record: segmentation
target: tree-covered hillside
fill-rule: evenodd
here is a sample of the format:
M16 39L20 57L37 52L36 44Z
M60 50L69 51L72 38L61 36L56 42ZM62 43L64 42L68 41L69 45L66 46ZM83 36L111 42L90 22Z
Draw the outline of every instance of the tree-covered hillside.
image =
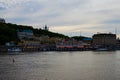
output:
M48 31L40 29L35 29L31 26L18 25L9 23L0 23L0 45L3 45L7 42L13 41L16 42L14 41L18 42L19 40L17 36L17 31L18 29L27 30L32 30L35 36L39 37L43 35L46 35L50 37L57 37L64 38L68 37L62 34L56 33L55 33Z

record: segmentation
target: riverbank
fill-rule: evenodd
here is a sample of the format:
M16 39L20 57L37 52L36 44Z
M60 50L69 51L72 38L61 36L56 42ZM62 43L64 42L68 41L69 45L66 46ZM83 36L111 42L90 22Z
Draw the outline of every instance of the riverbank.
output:
M77 47L71 48L57 48L54 46L38 47L29 47L31 46L27 47L17 46L10 47L6 46L8 47L4 46L0 46L0 52L32 52L45 51L87 51L92 49L86 48L75 48Z
M93 48L79 48L75 47L71 48L63 47L65 48L58 48L55 46L46 46L42 47L44 46L40 47L42 46L33 47L29 46L25 47L21 46L14 46L12 47L8 46L10 47L6 46L0 46L0 52L39 52L52 51L115 51L118 49L108 49L102 50L104 49L101 50Z

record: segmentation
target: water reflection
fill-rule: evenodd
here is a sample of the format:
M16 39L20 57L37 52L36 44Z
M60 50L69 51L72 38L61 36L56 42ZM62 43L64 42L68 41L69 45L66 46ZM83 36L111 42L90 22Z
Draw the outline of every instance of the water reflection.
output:
M28 53L24 53L21 55L0 55L0 80L119 80L120 78L120 56L119 51L113 52L96 52L88 51L85 51L81 52L44 52ZM13 57L15 60L14 64L13 62Z

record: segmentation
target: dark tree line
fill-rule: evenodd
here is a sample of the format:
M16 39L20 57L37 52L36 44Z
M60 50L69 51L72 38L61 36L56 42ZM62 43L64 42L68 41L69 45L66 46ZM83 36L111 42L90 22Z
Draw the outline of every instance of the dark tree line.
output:
M51 32L46 30L38 29L33 29L34 35L39 37L45 35L49 36L50 37L56 37L63 38L67 38L69 37L62 34Z
M68 37L62 34L56 33L55 33L48 31L40 29L35 29L31 26L19 25L8 23L0 23L0 45L3 45L7 42L13 41L16 42L14 41L19 42L20 41L17 36L17 31L18 29L23 30L32 30L35 36L39 37L45 35L49 36L50 37L57 37L62 38L66 38Z

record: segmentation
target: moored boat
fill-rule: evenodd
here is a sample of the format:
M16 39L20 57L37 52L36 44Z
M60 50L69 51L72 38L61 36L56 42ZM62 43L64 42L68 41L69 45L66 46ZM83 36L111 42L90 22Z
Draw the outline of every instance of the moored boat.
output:
M108 48L97 48L96 51L108 51Z
M8 52L20 52L23 51L19 48L10 48L9 47Z

